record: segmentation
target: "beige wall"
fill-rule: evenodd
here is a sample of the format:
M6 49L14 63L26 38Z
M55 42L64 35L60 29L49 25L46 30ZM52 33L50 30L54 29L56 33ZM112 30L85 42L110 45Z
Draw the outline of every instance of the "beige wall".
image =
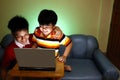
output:
M64 33L68 35L73 34L86 34L95 36L98 39L100 47L103 52L106 52L107 43L108 39L110 23L111 19L112 9L114 0L0 0L0 37L0 41L4 35L11 32L7 29L7 26L9 19L16 15L21 15L25 17L28 20L29 24L29 31L31 34L34 30L37 25L38 27L37 17L40 11L41 10L46 8L48 9L52 9L57 13L59 18L57 24L62 29Z
M109 35L110 24L112 16L112 11L114 0L102 0L101 3L100 15L99 18L100 16L99 21L98 27L99 25L98 32L98 37L97 35L99 42L99 44L102 51L106 52L108 39Z

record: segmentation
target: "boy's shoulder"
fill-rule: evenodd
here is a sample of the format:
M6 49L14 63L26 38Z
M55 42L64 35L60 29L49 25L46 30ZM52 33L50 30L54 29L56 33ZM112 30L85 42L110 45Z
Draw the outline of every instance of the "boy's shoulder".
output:
M36 35L38 35L42 33L39 27L36 27L36 28L33 34Z
M15 43L15 41L12 41L6 48L7 51L12 50L15 48L19 48L18 47Z
M52 29L54 29L54 31L58 32L56 31L60 31L62 34L62 29L61 31L60 27L56 26Z
M55 26L52 32L53 38L56 39L61 39L63 35L63 33L61 29L57 26Z

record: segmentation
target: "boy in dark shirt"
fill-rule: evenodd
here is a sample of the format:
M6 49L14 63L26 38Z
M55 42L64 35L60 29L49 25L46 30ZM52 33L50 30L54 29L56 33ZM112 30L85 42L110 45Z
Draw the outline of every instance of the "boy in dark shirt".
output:
M28 29L28 25L29 26L27 21L24 17L18 16L16 16L11 19L10 20L8 24L8 28L10 29L12 36L13 34L14 40L14 41L9 44L6 49L3 57L2 66L1 77L2 75L2 80L6 80L7 76L8 69L9 70L13 68L13 67L16 63L16 59L14 51L14 48L27 48L31 47L31 39L29 38L32 38L32 35L29 35Z

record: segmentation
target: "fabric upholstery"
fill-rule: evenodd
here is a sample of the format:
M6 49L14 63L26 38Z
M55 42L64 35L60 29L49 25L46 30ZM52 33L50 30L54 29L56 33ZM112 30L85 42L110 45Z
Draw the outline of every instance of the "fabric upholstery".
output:
M99 46L97 40L94 36L88 35L78 34L74 34L69 36L71 38L73 45L68 58L66 64L71 65L72 69L72 71L70 72L65 72L65 76L61 79L64 80L118 80L119 75L117 71L115 66L110 62L104 54L99 48ZM66 48L62 46L61 46L60 50L61 54L62 56L62 53L65 51L62 51Z
M8 34L4 36L0 44L2 46L0 47L6 48L6 45L7 47L12 40L13 42L13 36L10 34Z

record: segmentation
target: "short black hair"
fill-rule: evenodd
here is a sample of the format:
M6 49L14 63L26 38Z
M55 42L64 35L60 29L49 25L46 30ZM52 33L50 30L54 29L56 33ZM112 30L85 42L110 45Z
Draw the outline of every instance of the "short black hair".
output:
M58 18L56 13L52 10L43 9L39 14L38 19L39 24L42 25L47 25L51 23L53 25L55 25L57 21Z
M29 26L28 22L24 17L16 15L16 16L11 19L10 20L8 23L8 27L11 31L13 35L14 34L18 31L23 30L28 30L28 26Z

